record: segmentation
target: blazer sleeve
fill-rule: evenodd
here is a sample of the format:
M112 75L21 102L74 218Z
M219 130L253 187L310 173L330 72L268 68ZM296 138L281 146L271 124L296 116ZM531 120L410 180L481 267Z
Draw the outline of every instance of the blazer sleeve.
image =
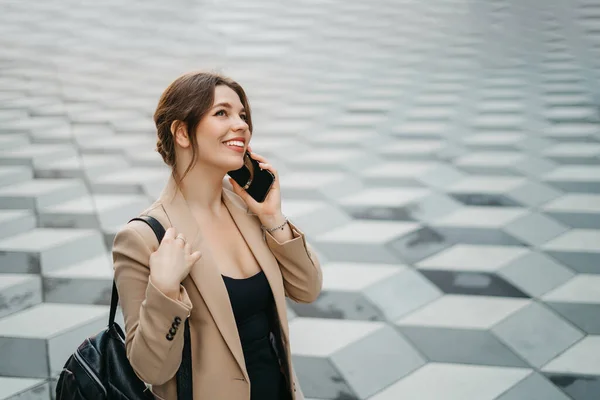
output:
M184 287L180 286L179 300L174 300L164 294L151 283L149 264L150 255L158 246L158 242L150 228L141 223L132 222L122 229L115 237L112 253L116 283L125 323L126 343L127 356L135 372L144 382L154 385L160 385L171 379L176 373L181 362L184 340L185 319L190 315L192 305Z
M293 238L283 243L279 243L270 233L266 232L265 238L268 246L274 255L280 265L285 291L288 298L300 303L309 303L315 301L321 292L322 284L322 270L318 259L307 242L304 233L298 229L295 225L289 222L293 234Z

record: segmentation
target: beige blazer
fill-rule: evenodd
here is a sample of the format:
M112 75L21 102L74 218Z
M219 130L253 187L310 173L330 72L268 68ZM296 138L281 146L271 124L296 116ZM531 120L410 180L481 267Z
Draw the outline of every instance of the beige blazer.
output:
M152 229L143 222L135 221L125 226L115 237L113 251L115 277L125 321L127 355L132 366L141 379L150 385L157 398L176 400L176 372L180 364L183 346L183 329L178 329L170 341L167 337L170 329L177 326L176 319L190 319L194 398L201 400L248 400L250 396L250 385L240 341L227 290L210 250L204 245L196 222L175 182L171 179L157 201L142 214L156 218L166 228L173 226L184 235L193 248L202 252L201 260L194 264L188 277L182 282L180 301L172 300L157 289L149 278L149 257L159 246ZM294 399L304 399L293 369L290 353L289 334L285 297L304 303L313 302L321 292L322 274L319 262L306 242L304 234L291 223L294 239L280 244L269 234L264 235L257 217L250 214L243 200L232 191L229 182L224 180L222 198L249 247L268 279L275 301L277 313L281 322L282 340L289 366L288 375L292 377Z

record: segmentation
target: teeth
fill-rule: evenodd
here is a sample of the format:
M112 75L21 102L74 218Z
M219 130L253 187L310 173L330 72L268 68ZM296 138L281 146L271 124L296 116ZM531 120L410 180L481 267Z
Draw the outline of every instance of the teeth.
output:
M229 141L224 143L227 145L230 146L244 147L244 142L238 141Z

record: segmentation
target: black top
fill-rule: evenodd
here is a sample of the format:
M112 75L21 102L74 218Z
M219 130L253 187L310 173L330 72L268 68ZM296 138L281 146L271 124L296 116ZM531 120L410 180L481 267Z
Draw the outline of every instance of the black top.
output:
M262 270L255 275L244 279L239 279L223 276L227 289L238 329L251 386L251 400L281 400L285 391L285 381L280 369L279 361L271 342L270 336L272 323L270 316L271 310L274 305L274 299L267 279Z

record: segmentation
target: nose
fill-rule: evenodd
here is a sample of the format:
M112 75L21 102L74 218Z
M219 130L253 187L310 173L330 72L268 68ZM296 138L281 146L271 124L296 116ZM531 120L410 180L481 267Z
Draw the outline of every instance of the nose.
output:
M245 120L240 117L237 117L233 123L233 127L231 128L236 131L249 129L249 125L248 124Z

